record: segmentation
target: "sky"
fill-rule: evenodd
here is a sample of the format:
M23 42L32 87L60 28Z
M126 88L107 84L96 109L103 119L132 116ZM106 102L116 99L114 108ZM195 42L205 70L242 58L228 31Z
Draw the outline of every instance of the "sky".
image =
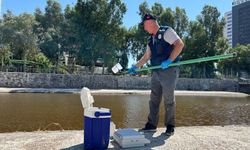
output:
M202 9L206 4L217 7L219 11L223 16L226 11L231 11L232 5L231 6L232 0L178 0L147 0L147 4L148 3L150 8L156 2L161 3L164 8L170 7L173 9L178 6L178 7L183 8L185 9L189 20L195 20L196 16L199 15ZM10 10L16 15L18 15L21 13L26 12L33 13L37 7L41 9L42 10L44 10L46 3L47 0L0 0L1 7L0 10L1 15L9 9ZM127 8L127 11L123 19L123 22L124 26L128 28L137 24L140 20L138 13L139 4L140 4L146 0L121 0L126 4ZM64 9L67 4L73 5L75 4L77 0L58 0L62 7Z
M3 1L1 0L0 1L0 15L1 13L1 7L2 9L1 5L2 6L1 2Z

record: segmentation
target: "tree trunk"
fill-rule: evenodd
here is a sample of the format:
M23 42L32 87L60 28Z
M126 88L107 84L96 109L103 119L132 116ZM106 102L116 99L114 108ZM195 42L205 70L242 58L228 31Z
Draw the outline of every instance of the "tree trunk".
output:
M92 60L91 67L91 74L94 75L95 66L95 62L96 61Z
M4 61L3 57L1 60L1 71L3 71Z
M102 75L104 75L105 69L105 67L103 66L105 66L103 62L102 69Z
M204 64L203 67L203 78L206 78L206 68Z

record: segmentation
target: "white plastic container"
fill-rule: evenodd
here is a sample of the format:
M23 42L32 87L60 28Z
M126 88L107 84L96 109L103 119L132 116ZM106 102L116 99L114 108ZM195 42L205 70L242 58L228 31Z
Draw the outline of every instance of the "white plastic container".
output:
M146 146L144 145L150 143L151 142L147 139L146 139L144 135L133 129L120 129L115 132L113 138L114 136L115 141L123 148L139 147Z
M112 67L112 69L113 73L117 73L121 70L122 70L123 67L118 63L116 65Z

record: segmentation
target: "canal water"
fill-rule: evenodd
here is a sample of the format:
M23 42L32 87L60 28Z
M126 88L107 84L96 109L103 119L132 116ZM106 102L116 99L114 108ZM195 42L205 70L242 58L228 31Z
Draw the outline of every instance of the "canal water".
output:
M27 93L0 93L0 132L30 131L49 130L79 130L83 129L83 109L80 100L80 96L77 94L49 94ZM250 125L250 97L241 98L233 97L215 97L193 96L176 96L176 102L177 106L176 113L176 122L177 126L192 126L215 125ZM112 110L112 120L116 125L117 128L142 128L147 120L149 96L145 95L96 95L94 97L95 101L94 106L108 108ZM160 111L160 118L158 127L164 127L163 118L165 110L162 103Z

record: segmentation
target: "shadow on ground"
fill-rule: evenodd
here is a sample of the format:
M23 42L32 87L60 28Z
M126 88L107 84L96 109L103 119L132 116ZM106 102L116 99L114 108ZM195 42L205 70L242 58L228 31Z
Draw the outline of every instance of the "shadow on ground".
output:
M157 136L153 135L157 132L146 132L145 134L144 132L145 138L146 138L151 141L150 142L150 143L143 147L131 148L123 148L123 150L129 149L138 150L150 150L156 147L163 146L161 145L166 145L166 140L170 137L168 136L167 136L163 133ZM108 150L113 150L122 149L118 144L118 143L113 140L111 140L109 144L109 146ZM78 145L72 146L61 150L83 150L84 148L84 144L80 144Z

